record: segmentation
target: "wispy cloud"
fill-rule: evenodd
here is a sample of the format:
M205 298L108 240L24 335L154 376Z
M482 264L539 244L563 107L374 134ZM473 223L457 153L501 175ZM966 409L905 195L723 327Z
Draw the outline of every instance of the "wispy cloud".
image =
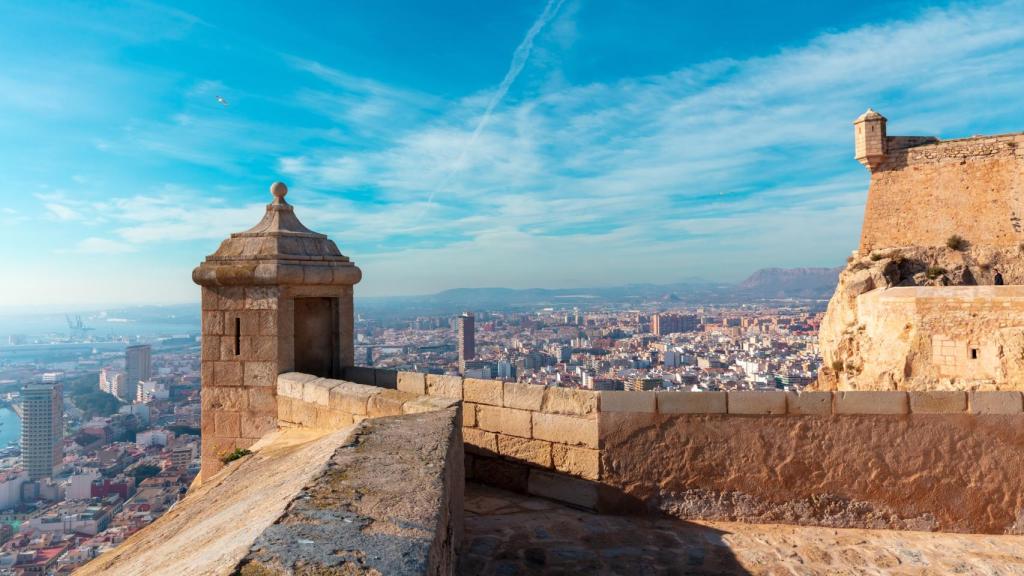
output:
M496 108L503 100L514 82L522 72L529 58L535 39L542 29L553 19L565 0L548 0L542 13L533 23L520 43L514 51L510 65L504 77L490 98L485 109L468 140L462 146L457 160L436 188L432 188L428 197L428 203L432 202L437 191L444 191L451 179L463 165L467 154L476 144L481 133L487 125Z
M549 0L527 30L509 36L519 43L508 62L501 52L489 78L439 95L343 70L329 61L279 54L279 46L257 46L269 70L265 82L244 85L244 79L139 69L120 74L100 57L89 71L70 70L51 81L45 61L0 73L0 88L27 88L32 94L0 90L0 103L62 122L105 111L75 144L104 159L116 159L117 170L92 171L92 156L66 169L60 182L11 206L82 240L77 249L166 253L189 242L180 259L213 250L220 239L259 221L269 180L285 176L300 218L310 227L329 234L364 268L363 294L425 292L460 285L588 285L629 280L666 281L696 275L735 280L758 266L838 264L857 240L868 176L852 158L852 120L870 104L890 117L890 132L958 136L1024 128L1018 101L1024 90L1024 2L965 3L846 30L824 33L808 41L745 59L723 58L652 75L575 84L558 66L571 66L573 42L593 31L575 20L580 3ZM172 24L171 39L211 27L185 14L159 13ZM98 87L79 98L73 87L92 74ZM62 185L92 190L92 195L51 192ZM218 93L233 100L229 109L214 102ZM41 161L34 173L52 174L51 164ZM133 32L117 45L146 41ZM0 118L6 128L15 114Z
M330 231L362 248L371 244L348 230L352 223L390 210L390 226L367 232L373 240L375 263L386 254L398 262L434 263L467 257L465 250L519 262L519 274L531 284L545 283L551 268L586 261L577 282L593 282L607 274L601 265L611 243L637 251L632 256L639 277L671 279L668 262L733 279L760 265L838 262L855 241L867 179L863 169L852 160L852 119L870 104L888 113L892 133L963 135L995 119L1020 118L1013 94L1024 90L1024 4L1016 2L925 11L918 18L821 35L805 45L749 60L719 60L657 76L543 90L510 106L491 106L467 129L464 102L455 102L441 115L375 149L315 153L280 161L279 170L320 189L372 189L374 205L354 204ZM427 250L437 258L401 253L403 226L425 231L457 227L469 238ZM400 209L439 190L439 208L423 214ZM529 237L550 249L542 262L516 250ZM519 57L490 102L500 101L511 82L525 70ZM549 16L541 16L522 45L528 47ZM487 243L497 229L510 235L498 244ZM550 247L559 243L568 248L564 260ZM386 250L389 233L398 252Z
M97 237L89 237L82 240L71 250L59 250L59 252L66 252L82 254L111 255L121 254L135 252L136 248L126 242Z

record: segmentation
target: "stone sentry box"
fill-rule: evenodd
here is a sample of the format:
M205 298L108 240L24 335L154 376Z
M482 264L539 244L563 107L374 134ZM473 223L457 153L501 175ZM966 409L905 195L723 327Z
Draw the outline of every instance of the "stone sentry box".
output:
M193 271L193 280L202 287L202 477L208 477L221 468L220 455L238 448L246 448L277 427L276 376L284 372L297 371L322 377L341 378L343 367L353 365L353 287L361 278L361 272L327 236L309 230L297 219L292 206L285 201L287 187L278 181L270 187L274 198L261 221L249 230L232 234Z

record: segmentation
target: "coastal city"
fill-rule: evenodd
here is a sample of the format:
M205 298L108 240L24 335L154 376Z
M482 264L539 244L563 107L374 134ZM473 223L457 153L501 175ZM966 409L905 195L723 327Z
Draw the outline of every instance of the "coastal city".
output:
M631 310L594 311L543 309L532 313L468 312L455 317L420 317L400 325L361 321L356 344L357 356L365 365L440 374L456 372L468 377L487 378L555 386L601 390L721 390L769 388L798 389L815 379L820 363L817 347L817 330L823 313L811 305L750 306L699 308L654 312Z
M0 410L0 429L5 445L0 454L0 574L66 574L114 547L170 509L184 495L199 470L200 386L200 341L198 326L172 334L125 337L100 337L86 329L81 319L74 319L65 330L38 335L12 334L0 349L0 384L5 405ZM821 316L820 301L788 302L707 307L624 309L620 306L541 308L531 311L476 310L458 314L423 315L407 318L360 316L356 324L357 364L594 390L721 390L766 388L799 389L814 378L819 365L816 332Z

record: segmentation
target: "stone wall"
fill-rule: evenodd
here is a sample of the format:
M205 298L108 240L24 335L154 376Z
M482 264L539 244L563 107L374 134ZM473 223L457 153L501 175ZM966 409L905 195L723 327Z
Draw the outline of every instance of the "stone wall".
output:
M346 378L395 384L398 392L462 400L467 479L606 512L671 514L680 517L852 527L867 527L997 533L1024 533L1024 487L1018 480L1024 472L1024 397L1018 391L872 391L787 393L780 391L691 392L601 392L543 387L487 380L359 368L347 373Z
M267 433L276 429L275 380L279 370L279 308L280 290L275 287L215 287L202 290L202 420L202 467L204 476L214 474L221 466L219 456L236 448L248 448Z
M950 140L910 147L898 137L890 138L885 160L872 171L860 245L862 254L878 248L912 246L941 246L952 235L956 234L979 246L1016 246L1024 240L1024 146L1024 134L1007 135Z

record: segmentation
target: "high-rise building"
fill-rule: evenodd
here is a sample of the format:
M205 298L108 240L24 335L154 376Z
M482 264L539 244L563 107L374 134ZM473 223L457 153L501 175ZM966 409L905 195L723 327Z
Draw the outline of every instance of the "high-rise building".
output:
M695 331L699 325L699 318L695 315L691 315L667 313L652 314L651 323L651 332L656 335L660 336L674 333Z
M475 319L472 313L467 312L460 315L457 319L459 366L460 373L464 373L466 369L466 361L475 358Z
M151 345L134 345L126 348L126 386L128 390L135 391L139 382L150 380L152 376L151 355Z
M22 453L24 465L31 481L53 476L55 468L60 466L62 460L63 420L63 407L62 386L60 382L29 383L20 391L23 407L22 432Z

